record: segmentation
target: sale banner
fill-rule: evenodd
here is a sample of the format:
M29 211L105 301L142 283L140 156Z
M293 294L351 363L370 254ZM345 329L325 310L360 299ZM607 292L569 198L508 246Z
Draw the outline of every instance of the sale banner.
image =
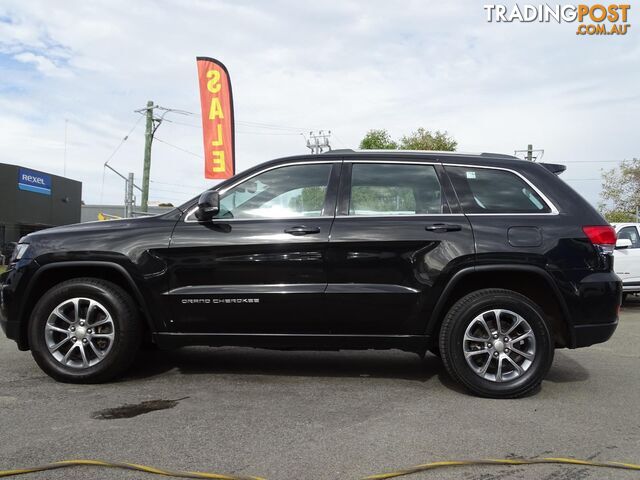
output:
M209 57L197 57L198 76L199 82L201 103L205 162L205 179L227 179L235 175L235 151L234 116L232 94L230 79L227 69L221 62Z

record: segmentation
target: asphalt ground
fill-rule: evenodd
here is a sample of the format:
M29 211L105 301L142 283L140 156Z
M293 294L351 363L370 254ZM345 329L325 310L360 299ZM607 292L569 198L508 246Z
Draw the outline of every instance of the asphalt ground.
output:
M423 361L416 355L396 351L334 352L275 352L242 348L187 348L169 352L143 351L127 378L107 385L66 385L53 381L39 370L28 352L18 352L14 344L0 335L0 470L41 464L63 459L86 458L139 463L170 469L207 471L240 475L258 475L271 480L352 479L432 461L466 458L497 458L559 456L640 463L640 301L630 301L623 307L619 328L609 342L584 349L557 351L551 371L539 392L519 400L494 400L472 397L449 380L439 359L429 354ZM407 479L621 479L640 478L639 473L553 465L464 467L414 474ZM21 479L136 479L156 477L142 473L86 467L24 475Z

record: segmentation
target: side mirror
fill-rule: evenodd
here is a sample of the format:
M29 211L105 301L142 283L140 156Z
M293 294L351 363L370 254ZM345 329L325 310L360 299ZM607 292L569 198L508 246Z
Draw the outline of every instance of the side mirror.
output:
M617 239L615 248L618 249L624 249L628 248L632 246L632 243L630 239Z
M216 191L212 191L208 190L201 194L198 201L198 207L194 214L199 221L209 221L218 213L220 208L219 203L219 193Z

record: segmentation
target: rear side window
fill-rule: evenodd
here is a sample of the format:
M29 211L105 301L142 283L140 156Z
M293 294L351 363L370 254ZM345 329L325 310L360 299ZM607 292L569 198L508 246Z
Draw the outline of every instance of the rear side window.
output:
M407 164L355 163L352 167L352 179L349 215L362 216L435 214L442 213L442 199L441 188L434 167L430 165Z
M446 170L452 181L464 212L469 213L549 213L551 210L541 197L521 178L509 171L476 167L455 167L447 166Z

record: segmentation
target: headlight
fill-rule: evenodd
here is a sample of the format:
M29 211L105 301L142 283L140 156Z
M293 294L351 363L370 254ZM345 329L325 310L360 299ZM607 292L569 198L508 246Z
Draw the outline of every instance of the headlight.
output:
M12 256L12 262L20 260L24 255L28 249L29 248L29 244L25 243L21 243L16 246Z

